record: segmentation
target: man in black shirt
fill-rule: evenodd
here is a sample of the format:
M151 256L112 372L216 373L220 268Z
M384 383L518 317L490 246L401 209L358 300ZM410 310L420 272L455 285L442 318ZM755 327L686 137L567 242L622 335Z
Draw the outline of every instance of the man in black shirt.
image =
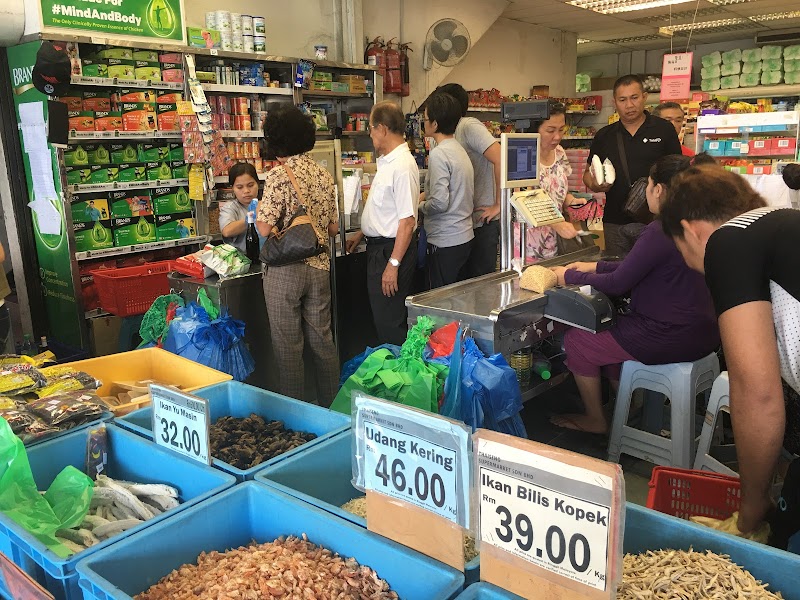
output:
M795 245L800 235L800 211L787 208L767 208L765 201L739 176L713 165L689 168L674 179L667 202L662 205L660 216L666 233L672 237L690 267L704 273L715 304L730 382L730 404L742 490L738 527L744 533L754 530L771 509L770 487L782 446L794 453L800 452L800 292L800 256Z
M623 210L631 186L641 177L647 177L651 166L662 156L683 153L675 128L668 122L644 111L647 97L642 79L635 75L625 75L614 83L614 105L621 119L615 123L602 128L596 135L592 143L588 162L583 178L585 185L594 192L606 192L606 200L603 219L606 254L624 256L630 248L630 242L619 232L622 226L633 222ZM596 154L603 162L607 157L615 167L616 177L614 185L598 184L591 170L592 158ZM626 178L620 151L620 141L624 149L631 181Z

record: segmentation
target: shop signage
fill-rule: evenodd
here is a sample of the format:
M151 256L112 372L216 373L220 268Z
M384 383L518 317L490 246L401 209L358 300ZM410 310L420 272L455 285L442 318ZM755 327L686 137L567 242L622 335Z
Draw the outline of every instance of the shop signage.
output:
M54 339L77 348L82 347L81 324L84 315L79 313L72 276L72 257L70 251L63 203L60 199L62 191L56 150L46 142L41 148L27 147L24 140L25 132L20 130L20 138L29 203L37 200L53 204L48 213L32 210L31 215L41 283L50 334ZM32 71L41 42L31 42L25 44L9 47L7 53L17 122L21 123L20 113L25 111L25 116L36 120L31 108L39 112L43 119L47 118L46 108L47 97L32 86ZM36 198L33 172L39 184L46 179L52 180L57 198ZM40 214L55 217L46 224L40 222ZM52 177L44 177L49 169Z
M482 578L530 598L525 589L542 589L539 585L529 586L538 579L555 587L554 598L609 598L615 595L615 575L620 551L618 547L620 499L616 494L618 466L582 457L572 463L559 460L561 454L573 454L536 443L480 430L474 440L476 490L480 513L479 526ZM492 581L497 564L506 562L531 578L527 581L515 575L507 576L505 565L499 570L521 588L510 589L508 581ZM592 462L598 463L599 469L592 468Z
M207 400L159 385L150 384L153 420L152 427L155 442L161 446L205 464L211 464L211 455L209 449L209 409Z
M53 600L54 596L44 589L17 565L12 562L4 553L0 552L0 573L4 581L6 589L12 598L16 600Z
M386 402L366 396L354 398L357 412L354 423L355 436L357 447L354 474L358 486L409 503L434 513L463 527L469 527L468 497L470 484L469 433L463 426L443 417L407 408L396 403Z
M688 100L691 96L690 89L692 70L693 52L685 52L687 53L669 54L665 54L663 58L661 91L660 96L660 101L681 101Z
M86 32L156 40L168 40L185 41L185 32L183 21L183 4L181 0L41 0L42 21L45 28L55 28Z

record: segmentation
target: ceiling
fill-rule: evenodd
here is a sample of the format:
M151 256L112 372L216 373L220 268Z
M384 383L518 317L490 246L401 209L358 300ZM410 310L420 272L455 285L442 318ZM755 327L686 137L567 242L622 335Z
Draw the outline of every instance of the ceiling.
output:
M529 0L512 0L503 15L506 18L577 33L579 38L578 56L641 50L670 48L670 30L675 51L685 50L688 43L693 45L751 38L759 32L800 28L800 0ZM631 5L661 4L657 7L624 11L624 6ZM580 7L589 6L595 10Z

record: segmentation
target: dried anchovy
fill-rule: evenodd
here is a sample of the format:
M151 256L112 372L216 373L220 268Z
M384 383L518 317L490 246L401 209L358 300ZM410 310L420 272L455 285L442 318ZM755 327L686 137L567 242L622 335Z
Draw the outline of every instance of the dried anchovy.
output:
M366 496L362 496L353 499L341 506L342 509L355 515L365 519L367 518ZM479 552L476 548L475 538L467 533L464 537L464 556L465 562L469 562L478 556Z
M703 552L673 550L648 551L638 555L624 555L623 579L617 590L617 600L667 599L760 600L782 599L782 595L767 590L768 585L756 580L751 573L732 562L729 556L716 554L710 551Z
M359 565L353 558L345 559L329 550L310 543L304 534L302 539L295 537L282 538L263 544L255 543L222 553L216 551L199 555L197 564L181 566L144 592L135 596L133 600L215 600L223 598L257 599L264 598L309 599L313 598L346 599L397 600L398 596L371 568Z
M248 469L296 448L316 438L315 434L286 429L282 421L269 421L254 413L244 419L227 416L219 419L210 427L210 447L213 456L239 469Z

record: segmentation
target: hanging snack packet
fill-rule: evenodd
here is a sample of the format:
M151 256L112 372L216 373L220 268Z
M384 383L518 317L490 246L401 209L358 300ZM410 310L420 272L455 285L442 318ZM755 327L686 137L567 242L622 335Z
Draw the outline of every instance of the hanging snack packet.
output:
M31 401L27 406L29 411L49 425L57 427L62 431L98 418L102 415L104 409L100 398L93 394L81 393L67 393Z
M316 63L302 58L298 63L295 80L294 87L307 89L309 88L313 73Z

